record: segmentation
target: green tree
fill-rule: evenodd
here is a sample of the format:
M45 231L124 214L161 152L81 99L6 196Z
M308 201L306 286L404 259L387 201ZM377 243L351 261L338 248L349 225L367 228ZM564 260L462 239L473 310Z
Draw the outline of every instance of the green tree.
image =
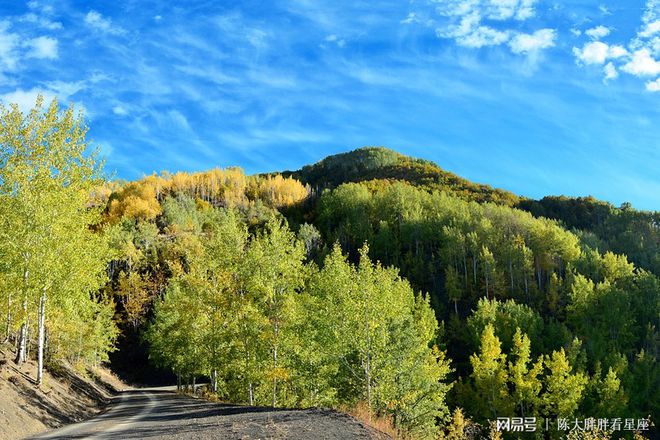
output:
M523 418L535 413L535 410L538 406L542 383L540 377L543 372L543 363L542 358L532 365L530 365L531 359L531 346L530 339L518 328L513 338L513 345L511 356L514 360L508 362L509 380L512 386L512 391L511 395L516 409Z
M475 413L484 419L488 416L495 418L504 414L510 414L513 408L511 404L513 400L510 395L507 385L508 379L508 372L506 364L506 356L502 353L500 341L495 335L493 324L487 324L482 334L479 353L471 356L470 361L473 371L471 376L474 383L474 398L473 402Z
M29 306L36 303L37 345L37 384L41 383L43 375L45 335L47 323L47 302L56 307L67 300L66 295L73 295L80 299L81 308L92 307L95 297L92 293L104 283L104 271L109 255L101 235L93 232L92 227L100 222L100 209L89 204L92 191L101 183L101 164L85 139L86 128L81 114L75 115L73 107L61 112L55 100L46 109L40 97L35 106L27 115L23 115L15 104L8 108L0 107L0 164L0 204L3 208L0 216L3 252L14 264L14 272L10 277L14 292L18 292L22 306L18 317L21 323L18 338L17 363L25 362L30 310Z
M289 373L286 368L287 344L287 328L291 323L292 304L296 301L296 295L304 284L304 268L305 248L283 222L273 217L266 225L265 230L250 242L246 257L250 271L247 288L255 294L258 305L270 324L266 333L261 337L267 342L272 362L268 374L271 380L271 388L272 406L276 406L278 394L278 382L289 379Z
M583 397L583 393L587 382L587 377L582 373L573 373L570 365L563 349L553 352L551 356L546 356L544 364L548 372L544 381L544 392L542 398L545 414L549 417L569 417L573 415L577 409Z

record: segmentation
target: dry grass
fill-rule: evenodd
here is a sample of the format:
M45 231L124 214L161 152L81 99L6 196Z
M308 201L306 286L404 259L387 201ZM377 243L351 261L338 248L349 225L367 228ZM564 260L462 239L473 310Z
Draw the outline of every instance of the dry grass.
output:
M375 415L370 411L366 402L358 402L357 404L351 407L345 407L340 409L341 411L351 415L366 425L389 436L393 439L402 440L410 440L410 437L399 431L394 425L392 417Z

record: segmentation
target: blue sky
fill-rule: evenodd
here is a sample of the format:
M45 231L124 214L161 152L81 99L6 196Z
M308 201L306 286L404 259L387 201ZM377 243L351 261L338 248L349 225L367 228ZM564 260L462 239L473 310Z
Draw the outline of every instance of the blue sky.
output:
M157 170L200 170L237 164L250 173L296 168L331 154L367 145L380 145L437 162L440 166L472 180L537 198L547 194L592 195L618 205L626 200L643 209L660 209L660 0L592 1L495 0L439 1L211 1L16 1L0 4L0 100L29 108L38 93L84 108L90 127L89 137L103 149L109 173L128 180Z

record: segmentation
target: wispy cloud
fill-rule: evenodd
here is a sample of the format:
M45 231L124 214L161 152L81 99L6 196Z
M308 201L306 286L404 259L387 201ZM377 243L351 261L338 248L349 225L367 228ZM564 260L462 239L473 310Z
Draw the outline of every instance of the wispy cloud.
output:
M113 24L111 19L105 17L100 13L94 10L90 10L84 17L84 22L91 28L107 34L120 35L127 33L122 27L114 25Z
M18 52L20 39L18 34L9 31L10 25L8 21L0 21L0 73L4 70L14 70L19 60L19 54Z
M552 28L546 28L527 30L522 30L522 24L527 22L536 15L535 6L537 0L473 0L467 1L449 0L441 2L430 2L429 6L435 15L433 19L421 19L420 16L429 16L428 11L422 12L414 11L409 13L400 23L408 25L418 23L428 27L434 27L436 35L442 39L452 40L459 46L475 49L507 45L513 54L529 55L538 60L537 52L555 46L556 30Z

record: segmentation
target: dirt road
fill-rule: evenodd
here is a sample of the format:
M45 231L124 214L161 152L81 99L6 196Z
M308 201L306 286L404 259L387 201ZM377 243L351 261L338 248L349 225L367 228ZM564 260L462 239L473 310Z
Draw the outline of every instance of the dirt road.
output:
M369 428L350 416L332 410L318 409L295 410L258 407L234 406L209 402L175 394L167 387L127 391L117 396L106 412L92 419L40 435L32 439L184 439L188 440L227 439L282 439L305 440L330 439L388 439L386 435Z

